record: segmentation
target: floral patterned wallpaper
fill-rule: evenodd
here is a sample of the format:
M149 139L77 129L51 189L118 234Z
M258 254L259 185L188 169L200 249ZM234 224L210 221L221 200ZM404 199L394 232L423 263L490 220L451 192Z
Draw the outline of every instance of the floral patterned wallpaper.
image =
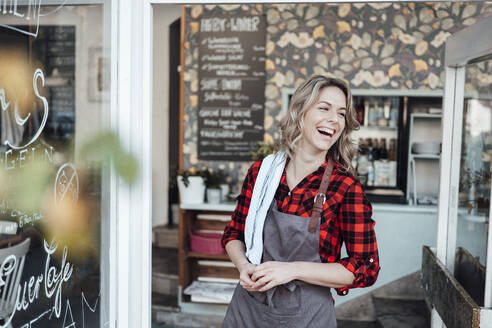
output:
M197 159L197 121L196 117L198 101L198 41L199 19L203 12L245 14L264 14L267 18L266 68L265 141L272 141L279 136L275 125L279 122L282 103L280 91L284 88L294 88L311 75L317 73L329 74L349 80L352 88L369 89L405 89L434 90L443 88L444 75L443 62L445 40L452 34L492 14L492 2L478 2L458 3L441 2L437 3L402 3L282 4L234 5L194 5L186 8L185 55L184 77L185 81L184 136L183 152L184 156L184 167L201 166L227 170L234 191L239 192L242 181L251 162L239 162L201 161ZM474 85L486 87L492 85L492 75L474 71L468 90ZM492 73L492 67L483 66L483 71Z

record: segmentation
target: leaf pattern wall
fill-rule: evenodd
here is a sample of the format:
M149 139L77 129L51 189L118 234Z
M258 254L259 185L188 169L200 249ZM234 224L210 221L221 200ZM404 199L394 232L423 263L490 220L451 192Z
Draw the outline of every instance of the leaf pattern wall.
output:
M243 162L199 161L197 157L198 49L199 19L204 12L244 14L262 14L267 16L265 132L265 140L272 140L278 137L277 124L281 120L280 113L282 104L281 93L282 88L294 88L311 75L317 73L328 74L348 80L353 88L368 89L394 89L435 90L443 88L444 74L444 41L452 34L492 14L492 2L481 2L461 3L440 2L431 3L278 4L236 5L193 5L186 8L184 87L184 138L183 151L185 168L192 166L204 166L229 171L229 180L235 192L239 192L244 177L251 163ZM479 72L473 72L473 79L477 79L477 83L471 83L468 87L477 86L487 88L492 84L492 76ZM490 68L484 67L483 72L491 72Z

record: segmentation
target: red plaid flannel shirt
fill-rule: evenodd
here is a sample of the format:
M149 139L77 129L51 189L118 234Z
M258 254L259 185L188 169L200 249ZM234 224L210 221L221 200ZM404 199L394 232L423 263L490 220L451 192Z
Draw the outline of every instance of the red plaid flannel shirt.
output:
M341 264L355 275L355 279L351 285L336 289L338 295L346 295L351 288L372 286L375 282L380 269L377 244L374 229L375 221L372 220L372 207L365 195L360 182L344 169L339 163L335 162L334 167L326 195L326 201L324 205L320 223L319 253L322 262L336 262ZM328 162L324 162L317 170L306 177L289 193L289 188L286 181L285 169L275 196L278 210L285 213L307 218L311 217L314 201L314 197L318 192L323 174ZM222 241L223 248L229 241L237 239L244 242L244 229L255 181L261 165L261 160L254 163L250 168L244 181L241 193L237 198L237 204L229 225L225 229ZM340 259L341 245L345 242L348 257Z

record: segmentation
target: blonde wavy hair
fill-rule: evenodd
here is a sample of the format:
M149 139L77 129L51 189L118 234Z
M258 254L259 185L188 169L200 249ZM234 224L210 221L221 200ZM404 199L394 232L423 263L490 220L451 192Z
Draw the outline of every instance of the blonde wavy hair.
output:
M303 135L304 120L305 114L310 107L318 100L321 90L327 87L332 86L336 87L343 91L346 97L347 110L345 118L345 127L336 143L328 150L330 157L341 164L345 170L355 175L355 169L352 165L352 159L357 150L350 137L351 132L360 128L360 125L356 118L355 110L352 105L352 97L349 85L343 80L336 78L319 75L314 75L307 80L298 87L292 96L287 114L283 117L278 126L280 131L280 149L285 151L291 159L295 153L296 145Z

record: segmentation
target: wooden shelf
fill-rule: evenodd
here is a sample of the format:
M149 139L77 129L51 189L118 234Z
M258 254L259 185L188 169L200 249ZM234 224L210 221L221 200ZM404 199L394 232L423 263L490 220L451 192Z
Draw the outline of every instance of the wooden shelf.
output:
M180 204L179 237L179 261L178 265L179 287L178 304L183 308L183 306L191 311L195 311L199 308L203 311L217 311L217 308L224 309L228 303L212 303L197 301L192 302L190 296L184 294L184 289L200 276L205 277L228 278L238 279L239 274L227 254L206 254L190 250L190 238L189 233L190 229L219 230L223 231L227 224L235 208L235 203L212 204L204 203L202 204ZM218 261L225 262L230 265L213 265L209 263L203 263L207 261L210 262ZM226 222L225 216L229 218Z
M192 251L187 251L184 255L188 258L192 258L211 259L220 260L229 261L229 256L226 254L206 254Z

